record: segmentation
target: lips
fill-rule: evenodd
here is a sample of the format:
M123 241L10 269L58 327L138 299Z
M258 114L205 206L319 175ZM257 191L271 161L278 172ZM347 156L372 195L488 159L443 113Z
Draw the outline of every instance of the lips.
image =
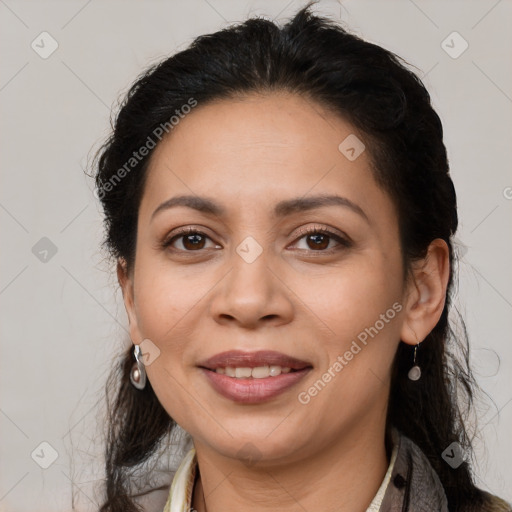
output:
M275 399L280 395L291 390L304 378L312 371L310 367L300 370L292 371L288 373L276 376L259 379L255 378L234 378L203 368L200 369L203 375L216 393L225 398L240 405L257 405Z
M217 354L204 361L199 363L198 366L213 371L218 368L235 367L247 367L251 368L274 365L284 367L288 367L294 370L300 370L313 367L310 363L279 352L263 350L254 352L247 352L236 350L231 350Z

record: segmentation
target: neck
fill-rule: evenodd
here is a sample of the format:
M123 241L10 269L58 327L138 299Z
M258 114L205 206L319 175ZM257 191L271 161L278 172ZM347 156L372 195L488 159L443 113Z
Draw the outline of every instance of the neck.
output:
M192 507L198 512L211 512L243 510L249 512L273 511L277 509L284 512L303 510L321 510L325 512L344 511L348 512L366 510L376 493L385 475L389 462L389 455L386 451L384 426L378 436L373 430L367 432L355 431L342 436L341 440L334 445L323 446L314 456L297 463L280 466L276 465L249 467L240 462L225 458L209 450L208 446L195 442L199 471L193 494Z

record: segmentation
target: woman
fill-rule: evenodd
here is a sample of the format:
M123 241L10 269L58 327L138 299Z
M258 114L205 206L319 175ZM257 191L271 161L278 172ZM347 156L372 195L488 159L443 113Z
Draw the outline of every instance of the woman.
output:
M452 239L457 227L456 197L449 173L441 123L419 78L407 69L394 54L351 35L336 24L312 14L308 4L283 28L258 18L198 39L188 48L148 70L131 88L116 119L113 134L98 154L97 193L104 207L108 249L116 261L133 344L107 386L113 396L106 459L107 476L102 511L134 511L138 502L132 471L147 461L170 433L182 427L191 441L171 482L165 487L165 511L290 510L357 511L511 511L509 504L475 486L469 465L471 445L460 404L471 404L473 380L466 361L454 360L448 313L454 276Z

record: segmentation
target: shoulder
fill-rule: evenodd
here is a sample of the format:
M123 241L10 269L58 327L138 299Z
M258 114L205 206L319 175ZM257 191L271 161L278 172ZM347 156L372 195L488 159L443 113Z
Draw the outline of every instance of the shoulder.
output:
M512 506L504 500L497 496L485 491L480 490L482 497L483 503L473 512L512 512Z
M448 512L448 504L444 489L437 474L422 451L412 440L393 428L391 432L393 443L397 448L397 454L390 481L381 506L381 512L423 512L435 510L439 512Z
M397 457L390 482L383 502L385 506L380 509L384 512L407 511L428 511L435 510L441 512L449 512L448 501L443 486L438 475L421 449L409 438L393 428L392 433L393 443L397 445L398 449ZM472 504L458 510L458 512L512 512L512 506L499 497L480 489L475 489L475 499Z

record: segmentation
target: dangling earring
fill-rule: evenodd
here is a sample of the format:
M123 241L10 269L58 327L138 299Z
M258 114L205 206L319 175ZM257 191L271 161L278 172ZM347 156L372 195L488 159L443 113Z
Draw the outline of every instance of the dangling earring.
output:
M146 384L146 373L144 365L142 361L142 352L139 345L134 345L134 354L136 361L133 366L130 373L130 380L133 386L139 390L143 390Z
M421 375L421 371L420 367L416 364L416 354L419 344L418 342L414 349L413 364L412 368L409 370L408 374L408 378L411 380L416 381L420 379Z

